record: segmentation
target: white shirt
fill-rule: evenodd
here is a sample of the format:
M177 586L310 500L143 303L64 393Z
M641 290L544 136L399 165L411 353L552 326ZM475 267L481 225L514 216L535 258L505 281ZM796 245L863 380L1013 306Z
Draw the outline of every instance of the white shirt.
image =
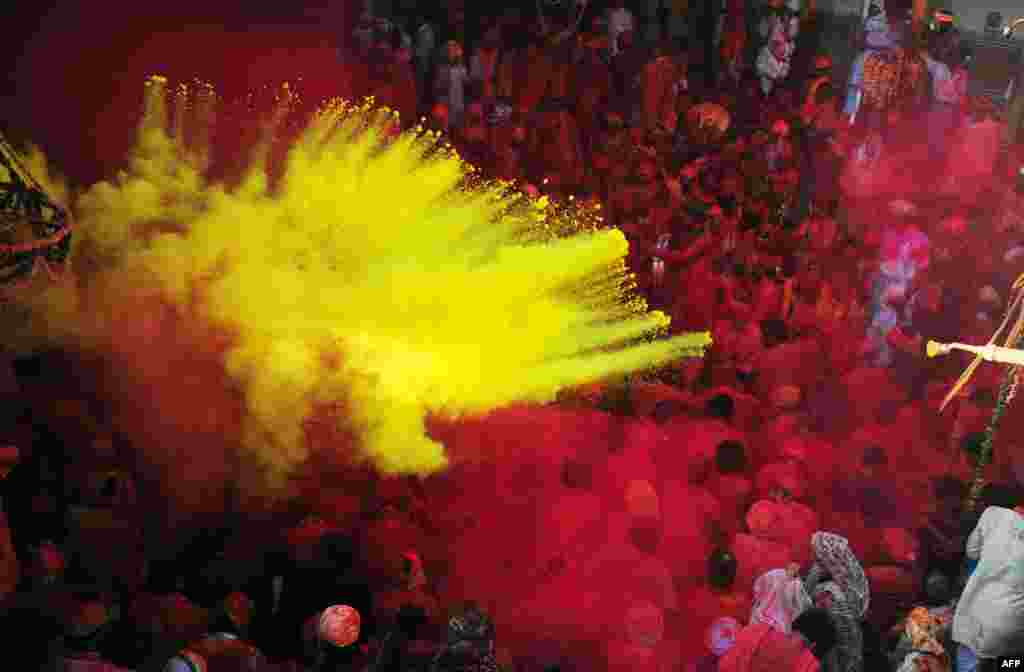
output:
M966 543L966 556L980 562L968 581L956 609L953 625L953 640L970 648L979 658L992 658L1024 651L1024 517L1009 509L993 506L986 509Z

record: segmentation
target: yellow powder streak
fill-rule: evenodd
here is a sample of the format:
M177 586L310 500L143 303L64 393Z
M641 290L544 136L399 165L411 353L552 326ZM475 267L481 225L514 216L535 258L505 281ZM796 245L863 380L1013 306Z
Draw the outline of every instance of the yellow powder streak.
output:
M167 82L154 76L147 83L147 106L128 169L115 180L95 185L77 200L78 242L109 260L103 278L91 281L112 294L152 285L173 306L195 305L197 286L203 286L197 314L238 336L225 359L226 370L244 389L249 413L243 439L248 453L278 477L286 477L308 457L302 426L316 403L342 401L350 414L342 420L360 435L362 455L383 472L428 474L446 467L445 449L424 433L426 416L478 414L517 401L548 402L562 389L661 365L680 356L699 356L710 341L707 333L652 339L669 324L664 314L648 312L631 292L623 261L629 246L620 231L572 229L573 211L557 213L547 202L533 202L496 184L461 189L468 168L455 155L427 155L424 137L408 132L381 149L386 112L340 102L325 106L289 150L282 178L272 188L266 170L270 140L255 148L249 171L235 187L210 183L206 176L213 108L210 88L177 88L178 112L169 116L166 107ZM50 298L36 303L54 316L43 319L53 339L57 323L68 320L74 301ZM64 337L85 340L93 328L63 328ZM141 226L169 222L161 234L140 234ZM339 367L324 366L324 353L338 354ZM92 318L84 307L76 319L84 325Z

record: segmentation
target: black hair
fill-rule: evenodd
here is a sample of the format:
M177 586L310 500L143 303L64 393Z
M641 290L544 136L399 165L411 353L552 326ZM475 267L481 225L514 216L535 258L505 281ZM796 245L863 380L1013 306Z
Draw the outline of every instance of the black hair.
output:
M742 219L742 229L745 231L756 230L761 226L762 216L755 212L749 210L744 212Z
M983 489L981 495L981 499L983 507L978 510L983 510L984 506L997 506L1003 508L1012 509L1020 503L1021 499L1021 488L1012 484L1000 483L989 483Z
M722 474L735 474L744 472L747 468L748 464L745 447L739 441L733 440L726 440L719 443L716 448L715 455L715 462L717 470Z
M792 626L793 631L802 634L808 641L815 657L821 660L835 647L838 641L838 636L835 624L832 618L825 609L817 608L812 608L803 612L793 621Z
M967 495L967 486L963 481L951 476L943 476L933 480L932 484L934 495L936 499L956 499L961 500Z
M707 569L707 580L712 587L724 590L729 588L734 584L738 569L738 562L735 555L729 550L724 548L717 548L709 555Z
M953 598L953 583L948 575L944 572L938 569L932 569L926 572L922 580L922 594L928 606L938 606L946 604ZM933 579L941 579L943 583L941 588L936 595L929 592L929 584Z
M659 424L663 424L672 418L681 414L684 409L684 405L679 400L661 400L656 403L652 413L652 417L655 422Z
M727 421L733 418L735 411L735 403L732 397L727 394L719 394L709 399L705 404L705 414L709 417L722 419Z
M760 321L760 328L765 347L769 347L787 341L789 337L789 329L785 321L780 319L771 318Z
M787 278L792 278L797 275L799 266L797 257L792 254L788 254L783 257L781 267L783 276Z
M874 444L865 449L862 456L862 464L866 465L877 466L888 464L888 458L884 449L880 445Z
M960 443L960 447L971 459L975 461L980 458L981 449L981 445L986 435L982 432L972 432L964 437Z
M111 475L105 479L100 494L102 498L109 499L116 496L119 488L119 480L117 476Z

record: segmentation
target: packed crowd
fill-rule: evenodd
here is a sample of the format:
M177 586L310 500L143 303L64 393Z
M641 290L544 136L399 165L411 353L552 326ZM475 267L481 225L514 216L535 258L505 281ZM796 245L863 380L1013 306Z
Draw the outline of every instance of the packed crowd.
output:
M533 475L474 465L431 479L384 479L361 473L344 516L293 517L256 550L229 526L192 534L188 547L166 559L129 452L89 409L51 403L35 359L15 362L7 382L10 399L41 400L10 415L0 531L0 597L25 670L413 670L580 669L967 672L1024 649L1023 583L1013 566L1022 551L1024 463L999 443L976 514L963 506L982 434L996 402L1002 371L983 369L945 413L938 408L959 373L959 362L924 358L925 340L986 342L1000 321L1024 250L1018 192L998 151L972 149L1000 121L994 108L966 97L965 51L952 33L921 43L892 15L881 27L876 12L851 77L840 79L826 54L806 59L806 72L790 71L792 8L771 6L758 33L788 63L768 82L727 20L717 69L694 63L678 43L643 44L625 0L614 0L606 12L574 10L541 18L498 17L468 31L464 16L364 17L343 51L371 94L413 126L422 116L486 176L519 184L523 190L597 209L628 236L637 289L681 331L711 330L715 343L704 359L685 360L654 376L577 390L554 407L529 411L537 422L585 427L586 438L543 432ZM870 81L876 51L920 65L921 87L880 102ZM557 530L539 524L536 538L485 547L492 570L475 554L448 552L486 544L509 516L564 518ZM488 581L517 585L511 557L542 569L524 581L537 594L509 606L486 595ZM514 481L528 494L455 523L448 514L487 501L471 491ZM951 171L975 187L946 191L934 186ZM1001 433L1013 437L1021 420L1011 409ZM884 161L926 169L909 179ZM66 454L77 431L89 449Z

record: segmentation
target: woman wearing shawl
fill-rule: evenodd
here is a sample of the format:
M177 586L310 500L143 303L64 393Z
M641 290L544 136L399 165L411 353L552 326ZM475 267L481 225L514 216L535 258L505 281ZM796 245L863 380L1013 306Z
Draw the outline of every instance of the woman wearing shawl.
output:
M754 584L754 604L749 622L770 625L783 634L790 634L793 622L802 612L813 607L810 596L806 593L802 582L799 578L796 564L788 568L772 570L759 577Z
M804 580L804 588L817 607L827 610L836 627L838 638L837 647L823 660L823 668L829 672L861 672L863 668L863 633L861 625L869 607L869 584L862 566L851 550L848 540L836 534L818 531L812 537L812 545L816 559Z

